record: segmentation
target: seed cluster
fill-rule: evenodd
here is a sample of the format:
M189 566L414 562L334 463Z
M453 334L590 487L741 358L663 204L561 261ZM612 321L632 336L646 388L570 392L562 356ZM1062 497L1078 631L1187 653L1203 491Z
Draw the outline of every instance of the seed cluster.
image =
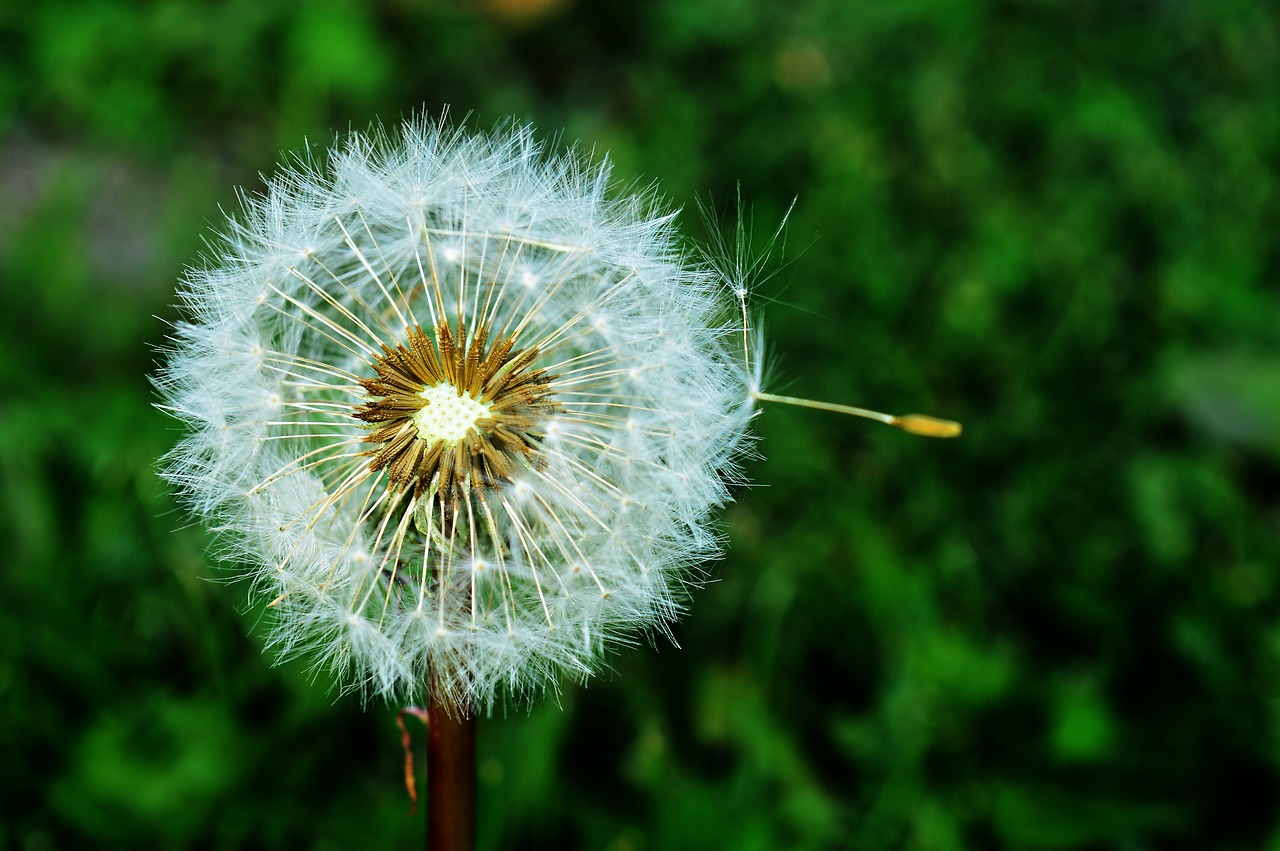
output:
M454 332L444 322L434 327L434 344L420 325L407 330L407 345L382 346L383 354L372 362L377 377L360 380L370 399L355 409L353 416L369 425L364 442L380 445L367 451L370 471L387 470L389 488L396 491L412 486L416 498L434 486L445 510L458 506L470 491L512 481L519 468L536 463L536 453L543 435L537 424L557 407L549 390L553 378L543 369L530 369L539 354L536 346L517 351L514 336L507 336L488 348L489 327L482 325L470 337L461 321ZM456 393L457 410L474 412L470 428L436 432L424 427L424 408L433 404L443 406L453 401L441 395L441 388ZM441 414L448 420L457 419L452 410Z
M719 555L718 509L730 499L761 390L758 353L745 334L742 300L750 273L741 256L695 262L670 213L652 192L615 192L607 160L556 149L515 123L487 134L420 116L398 128L351 135L328 155L285 167L231 224L215 257L187 273L182 297L192 315L176 325L167 363L155 380L186 433L165 460L165 476L218 535L269 611L269 645L282 658L302 656L346 688L403 704L421 701L427 682L452 714L521 704L567 677L582 679L603 667L606 649L667 628L684 610L686 591L704 580L706 561Z

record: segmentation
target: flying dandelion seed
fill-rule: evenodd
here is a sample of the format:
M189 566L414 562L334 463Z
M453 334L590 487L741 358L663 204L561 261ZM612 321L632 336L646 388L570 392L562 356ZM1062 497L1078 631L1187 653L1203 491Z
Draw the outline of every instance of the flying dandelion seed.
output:
M274 178L264 196L249 199L210 266L189 273L183 297L191 318L176 329L167 365L157 379L167 407L188 429L164 467L192 510L219 531L225 558L248 564L252 585L274 611L270 643L282 657L306 655L353 690L399 699L417 696L431 670L451 703L464 712L489 709L500 696L529 698L565 676L585 677L600 667L605 647L669 625L701 564L719 554L714 510L728 500L754 408L758 360L744 349L737 283L687 257L652 194L609 196L609 166L571 153L549 154L526 127L477 134L419 120L407 123L393 139L381 131L350 136L321 167L302 163Z

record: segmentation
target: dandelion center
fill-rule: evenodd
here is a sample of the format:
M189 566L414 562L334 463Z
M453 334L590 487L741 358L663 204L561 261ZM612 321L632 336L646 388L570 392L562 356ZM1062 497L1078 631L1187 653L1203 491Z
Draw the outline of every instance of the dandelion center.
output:
M478 421L488 416L491 406L480 402L464 391L460 391L448 382L423 389L419 394L426 402L425 406L411 416L420 439L427 441L442 441L447 445L452 445L465 438L468 432L475 427Z
M516 349L514 336L507 336L488 346L489 328L483 325L471 333L460 321L454 330L444 323L435 327L430 337L419 325L405 330L405 342L393 346L382 344L382 354L371 363L377 377L360 380L368 398L352 415L368 425L364 442L377 445L365 452L371 472L386 471L388 488L396 492L412 487L416 498L433 488L445 508L457 506L471 491L511 483L519 470L537 466L545 416L555 410L550 374L532 367L538 356L538 348Z

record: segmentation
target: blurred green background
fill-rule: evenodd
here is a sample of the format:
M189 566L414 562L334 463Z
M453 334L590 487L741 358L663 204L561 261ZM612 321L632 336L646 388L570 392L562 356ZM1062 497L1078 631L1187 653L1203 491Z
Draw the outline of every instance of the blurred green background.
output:
M408 817L393 710L336 696L298 665L270 668L244 590L204 556L209 538L178 511L153 469L175 436L147 384L179 277L243 186L255 190L283 151L444 104L481 129L512 115L613 154L620 180L658 181L677 207L709 197L728 217L738 182L763 240L798 196L785 242L759 292L783 392L963 419L963 439L936 443L834 415L772 407L758 420L764 456L727 517L731 549L670 643L621 654L611 675L481 726L482 849L1280 849L1280 10L1268 2L977 0L661 0L657 3L231 0L219 3L44 0L0 6L0 756L0 848L351 849L419 847L422 820Z

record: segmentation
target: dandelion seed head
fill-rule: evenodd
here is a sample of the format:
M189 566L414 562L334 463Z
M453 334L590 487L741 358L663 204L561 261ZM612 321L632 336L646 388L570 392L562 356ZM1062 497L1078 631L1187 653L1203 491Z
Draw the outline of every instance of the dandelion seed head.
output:
M716 515L736 481L753 411L742 399L758 382L758 366L744 356L739 286L684 251L669 214L651 194L611 194L608 163L545 149L528 127L478 133L416 119L398 130L352 134L320 164L302 163L278 173L263 196L245 197L214 258L188 273L181 297L187 309L157 380L163 405L187 430L165 461L165 475L218 536L220 556L244 564L254 593L271 604L271 645L282 658L302 656L352 690L399 701L420 695L429 669L463 712L531 698L566 677L586 677L601 667L606 649L668 628L701 576L699 565L720 554Z

